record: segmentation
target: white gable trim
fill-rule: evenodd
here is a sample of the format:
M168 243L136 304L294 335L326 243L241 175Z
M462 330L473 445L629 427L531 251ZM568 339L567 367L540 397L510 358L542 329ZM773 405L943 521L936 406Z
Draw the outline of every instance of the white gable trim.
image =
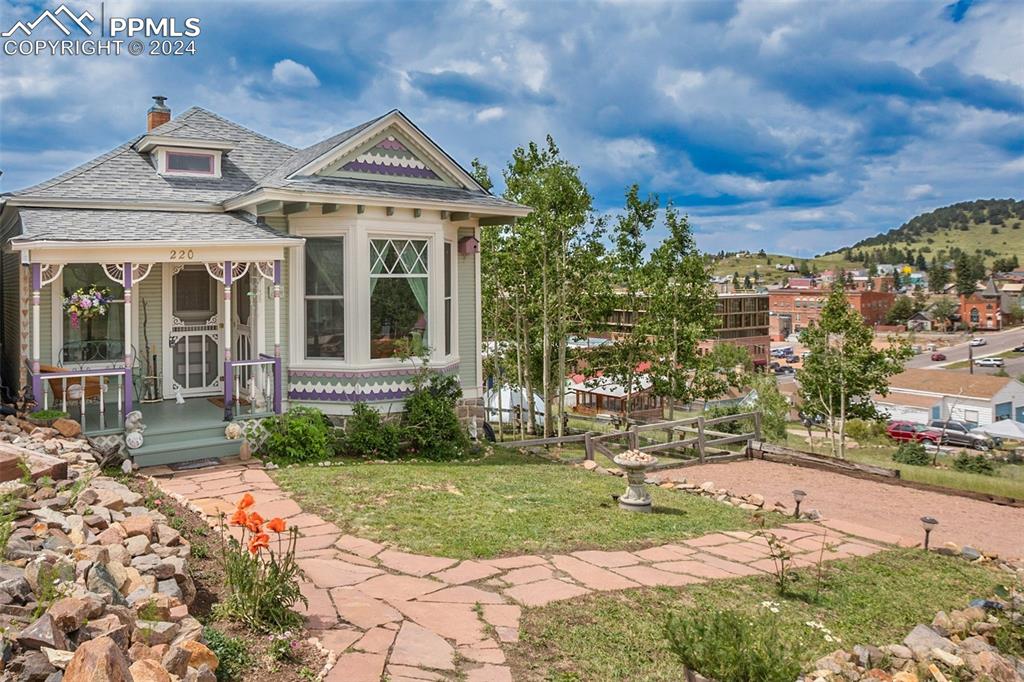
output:
M467 189L486 191L444 151L400 112L396 110L386 115L374 123L320 156L288 176L288 180L298 176L309 176L356 150L389 127L394 126L416 145L418 152L422 152L428 162L442 170Z
M491 216L506 216L521 217L529 215L533 209L522 206L514 205L497 206L483 203L479 204L467 201L449 201L376 196L363 194L350 194L342 192L312 192L303 190L269 189L260 188L225 202L224 209L228 211L243 210L254 205L269 201L328 203L402 208L447 210L453 212L472 212L472 219Z

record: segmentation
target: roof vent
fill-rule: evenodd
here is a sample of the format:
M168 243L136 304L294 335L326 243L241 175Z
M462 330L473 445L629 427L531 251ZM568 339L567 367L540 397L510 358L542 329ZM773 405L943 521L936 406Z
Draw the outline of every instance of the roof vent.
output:
M165 104L167 97L163 96L152 96L155 103L149 110L147 114L147 131L151 131L155 128L168 122L171 117L171 111Z

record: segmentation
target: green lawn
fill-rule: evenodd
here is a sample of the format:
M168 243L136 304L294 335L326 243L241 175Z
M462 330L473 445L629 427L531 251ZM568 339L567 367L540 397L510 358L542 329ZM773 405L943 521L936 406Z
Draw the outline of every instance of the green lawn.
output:
M936 610L964 608L972 597L988 596L1006 577L996 570L916 550L895 550L871 557L829 564L820 598L813 599L813 575L807 571L798 572L797 597L779 599L768 576L720 581L682 588L652 588L594 595L524 611L520 643L512 648L510 656L516 680L600 681L682 679L682 669L667 647L663 627L669 612L684 613L694 608L737 609L759 619L770 616L758 607L762 600L780 602L780 619L786 633L804 641L805 660L808 664L839 647L849 648L858 643L882 644L899 642L918 622L930 622ZM841 639L841 644L827 642L820 633L804 625L813 620L823 624Z
M720 530L749 529L755 524L747 512L691 495L652 487L655 511L649 515L620 511L611 496L623 493L625 480L547 461L541 458L501 450L477 462L454 463L348 464L343 466L282 468L271 473L308 510L329 519L348 532L374 540L390 542L414 552L460 558L484 558L536 552L563 552L586 548L631 548L678 540Z
M850 460L900 470L902 479L934 485L995 495L1024 499L1024 464L998 464L996 475L990 476L959 472L950 468L952 458L951 454L941 453L938 460L940 467L917 466L897 463L892 460L892 453L896 450L895 446L887 444L867 444L860 447L847 450L847 456ZM796 449L813 451L828 455L828 446L811 448L804 439L788 434L786 444Z

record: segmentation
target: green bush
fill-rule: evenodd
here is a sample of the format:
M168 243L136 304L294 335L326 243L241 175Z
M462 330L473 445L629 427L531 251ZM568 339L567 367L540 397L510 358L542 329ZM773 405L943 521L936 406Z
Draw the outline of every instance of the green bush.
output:
M886 437L885 424L880 421L860 419L852 419L847 422L846 429L846 434L859 443L867 443L884 441Z
M901 443L891 457L895 462L905 464L917 466L929 466L932 462L932 458L926 451L922 443L906 441Z
M993 462L989 460L986 456L981 454L972 455L962 451L953 459L953 468L957 471L990 476L996 474L996 468Z
M401 429L397 424L385 421L377 410L364 403L358 403L354 406L352 415L346 419L342 448L347 454L374 459L397 459L401 454Z
M217 657L219 663L215 672L218 682L233 682L240 679L245 671L252 663L252 658L245 640L241 638L231 637L212 627L205 627L204 632L204 638L208 647Z
M465 457L469 451L469 441L458 419L455 409L462 392L457 375L433 374L405 401L405 436L410 446L410 455L437 461L451 460Z
M264 421L266 436L260 451L275 462L282 463L317 462L329 458L333 453L333 443L332 426L323 413L316 409L304 407L294 407L285 413Z
M670 616L666 628L670 648L686 668L721 682L792 682L801 674L800 648L783 637L775 618L768 614L756 617L727 610L698 610Z
M739 434L752 431L752 426L749 419L741 419L739 420L726 421L716 424L711 428L724 433ZM729 406L719 405L705 410L705 419L712 419L739 414L744 411L738 406L734 405Z
M55 409L46 409L30 413L28 417L32 419L40 420L41 421L54 420L68 417L68 413Z

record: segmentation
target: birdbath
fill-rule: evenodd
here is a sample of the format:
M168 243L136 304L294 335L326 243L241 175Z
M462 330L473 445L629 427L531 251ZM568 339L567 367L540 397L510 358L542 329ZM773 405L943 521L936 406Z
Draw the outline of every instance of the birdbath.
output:
M645 487L645 471L657 463L657 458L637 450L629 450L614 457L612 461L625 472L627 480L627 488L625 494L619 497L619 505L621 509L638 512L651 512L652 506L651 498Z

